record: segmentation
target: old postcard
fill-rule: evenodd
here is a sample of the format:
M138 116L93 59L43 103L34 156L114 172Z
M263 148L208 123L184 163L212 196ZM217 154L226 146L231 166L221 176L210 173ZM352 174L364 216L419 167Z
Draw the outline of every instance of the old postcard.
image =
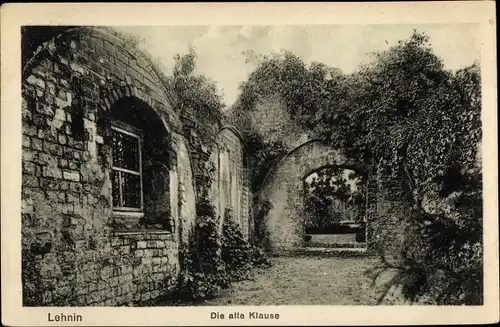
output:
M496 20L493 2L464 2L320 4L8 4L1 7L2 109L2 324L15 326L168 325L341 325L487 323L499 320L496 86Z

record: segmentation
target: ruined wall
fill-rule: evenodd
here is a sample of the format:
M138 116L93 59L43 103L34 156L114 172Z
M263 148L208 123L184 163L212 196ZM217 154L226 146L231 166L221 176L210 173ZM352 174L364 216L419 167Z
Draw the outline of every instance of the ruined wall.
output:
M292 250L304 245L304 215L303 210L304 198L303 179L316 169L331 166L338 166L354 170L360 173L366 173L365 168L350 160L337 150L313 140L305 143L288 153L268 174L259 195L259 204L270 201L271 209L263 218L261 235L265 238L263 242L269 247L271 251ZM367 245L369 251L375 250L383 239L394 245L383 249L389 252L395 251L398 247L398 242L402 237L402 228L399 224L399 217L405 214L405 205L395 200L389 201L380 190L376 179L369 175L369 182L367 194L367 228L368 234Z
M172 189L178 196L172 197L173 201L177 201L177 210L180 222L179 223L181 241L178 246L181 247L188 243L190 232L194 226L196 215L196 211L195 204L196 200L195 195L195 188L193 174L191 167L191 163L188 148L185 141L182 137L175 137L175 146L177 150L177 163L175 177L178 183L172 182Z
M179 271L178 254L179 238L183 236L179 226L189 226L194 220L194 198L193 183L188 150L184 144L178 113L170 105L169 92L145 56L127 46L115 36L97 28L79 28L50 38L29 62L23 73L22 90L23 157L22 162L22 227L23 291L25 305L118 305L152 299L174 289ZM109 131L110 113L120 99L132 100L142 108L149 108L148 116L154 117L154 131L161 129L162 141L172 147L160 154L160 158L167 157L164 183L168 191L156 196L163 203L153 212L158 225L144 225L144 219L116 217L113 211L111 157Z
M231 209L234 219L240 226L245 236L249 237L251 227L249 201L250 203L249 174L246 159L246 155L242 139L233 128L226 127L221 129L218 135L216 149L211 157L215 164L216 170L215 174L219 177L214 185L213 192L219 194L212 199L216 199L215 204L218 213L221 218L221 226L224 219L224 214L226 209Z
M374 253L380 251L384 253L388 256L399 256L400 251L403 247L405 223L411 213L412 203L406 199L402 189L402 185L397 180L391 185L381 185L376 178L372 178L370 185L369 185L371 197L368 210L369 216L372 217L370 224L367 225L367 236L369 249Z
M292 120L290 114L282 100L278 95L272 95L265 98L259 99L254 109L248 113L250 115L251 127L268 142L280 142L289 150L293 150L292 149L308 140L307 132L298 124Z

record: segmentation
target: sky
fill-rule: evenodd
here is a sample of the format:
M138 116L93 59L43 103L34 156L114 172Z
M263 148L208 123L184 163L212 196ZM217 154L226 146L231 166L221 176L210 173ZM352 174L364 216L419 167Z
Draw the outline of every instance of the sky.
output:
M409 37L414 29L426 33L429 37L435 53L443 59L445 68L455 70L467 66L480 59L480 44L478 43L479 25L473 24L430 24L426 25L308 25L268 26L262 25L240 26L148 26L116 27L121 31L138 36L142 41L139 46L161 61L169 74L174 64L174 55L187 53L191 45L198 55L196 72L205 75L215 81L227 106L231 106L239 95L238 87L256 67L249 61L244 53L250 50L260 54L268 54L286 49L299 56L307 63L318 61L340 69L345 73L354 72L361 64L371 61L370 53L386 50L398 41Z
M358 178L350 179L349 176L352 173L356 173L352 170L348 169L344 169L343 172L343 176L346 180L346 184L350 186L351 191L353 192L357 191L357 186L356 184L358 180ZM315 172L306 177L305 182L309 184L310 183L312 182L314 178L318 178L319 176L317 172Z

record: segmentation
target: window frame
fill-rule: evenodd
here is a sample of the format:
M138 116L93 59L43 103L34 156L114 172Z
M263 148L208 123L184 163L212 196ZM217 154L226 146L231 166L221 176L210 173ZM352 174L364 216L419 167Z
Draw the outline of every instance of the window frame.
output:
M140 207L127 207L119 206L117 207L113 205L113 214L117 216L134 217L140 218L144 216L144 201L142 157L143 147L143 134L141 130L133 126L129 125L117 120L113 120L111 123L111 133L117 132L137 139L138 143L138 157L139 161L138 166L139 170L135 171L115 166L113 160L114 145L112 142L112 165L111 167L112 173L119 172L119 182L120 204L123 204L123 187L121 174L123 173L138 176L140 181Z

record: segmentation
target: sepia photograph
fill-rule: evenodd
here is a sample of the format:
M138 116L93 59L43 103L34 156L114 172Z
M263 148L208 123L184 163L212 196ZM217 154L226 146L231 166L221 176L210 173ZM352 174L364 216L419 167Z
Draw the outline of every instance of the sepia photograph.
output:
M415 302L429 304L482 304L481 84L477 25L458 24L435 26L320 26L94 27L27 26L22 28L23 80L23 213L23 300L25 305L143 305L148 301L160 300L146 305L168 305L170 294L174 304L369 304ZM350 40L340 53L338 39ZM146 53L149 46L158 57ZM366 270L373 272L372 284Z
M483 306L485 302L485 241L484 136L484 70L480 22L330 24L156 24L20 24L20 186L20 294L23 308L48 308L45 323L85 323L76 307L177 308L210 308L204 320L276 324L283 316L280 306L426 306ZM223 310L236 305L239 310Z

